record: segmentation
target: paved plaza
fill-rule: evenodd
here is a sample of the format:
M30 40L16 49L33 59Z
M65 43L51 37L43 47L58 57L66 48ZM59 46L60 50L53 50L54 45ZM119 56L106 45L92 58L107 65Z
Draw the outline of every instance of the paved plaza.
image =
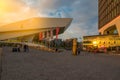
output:
M83 52L79 55L77 56L73 56L71 51L65 51L58 53L47 52L34 49L30 49L30 51L28 52L15 52L13 53L9 47L5 47L6 48L3 48L2 67L2 75L1 80L120 80L120 55L116 55L100 54L91 54Z

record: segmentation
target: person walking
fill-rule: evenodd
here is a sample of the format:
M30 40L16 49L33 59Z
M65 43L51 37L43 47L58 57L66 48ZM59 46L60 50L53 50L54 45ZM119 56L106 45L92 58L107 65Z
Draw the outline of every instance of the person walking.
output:
M80 46L77 48L77 54L79 55L81 51Z
M27 47L26 43L23 47L25 53L27 51Z
M26 52L29 52L29 47L30 46L26 45Z
M20 47L21 47L19 43L17 46L17 52L20 52Z

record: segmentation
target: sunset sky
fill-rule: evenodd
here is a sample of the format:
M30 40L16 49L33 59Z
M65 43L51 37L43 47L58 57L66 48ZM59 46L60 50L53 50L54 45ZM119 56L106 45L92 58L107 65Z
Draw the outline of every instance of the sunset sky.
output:
M71 24L67 30L61 35L59 37L64 39L68 38L72 38L77 37L77 38L88 35L93 35L98 34L98 5L97 0L0 0L0 26L13 22L26 19L28 18L37 17L48 17L65 18L73 18L73 20Z

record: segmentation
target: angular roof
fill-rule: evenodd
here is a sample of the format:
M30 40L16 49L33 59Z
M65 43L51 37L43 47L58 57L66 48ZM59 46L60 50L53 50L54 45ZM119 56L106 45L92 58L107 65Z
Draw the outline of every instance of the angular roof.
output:
M34 17L36 18L31 18L29 19L16 22L12 23L2 26L0 26L0 40L2 40L14 38L25 36L28 36L36 34L42 32L51 31L49 30L53 29L53 35L55 35L56 31L56 27L59 27L60 29L60 30L59 34L63 33L65 31L72 21L72 18L44 18Z
M44 18L34 17L36 18L32 18L25 20L20 21L13 23L2 26L0 26L0 32L12 31L25 30L36 29L45 28L49 28L53 27L51 28L58 27L68 27L70 24L72 20L72 18Z

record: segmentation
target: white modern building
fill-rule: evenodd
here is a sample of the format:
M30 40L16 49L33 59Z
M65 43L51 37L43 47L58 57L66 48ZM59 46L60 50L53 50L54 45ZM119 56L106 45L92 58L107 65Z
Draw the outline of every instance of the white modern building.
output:
M43 33L45 38L49 37L51 36L47 34L49 33L50 35L50 31L54 32L52 34L53 36L56 35L56 30L57 26L59 29L59 33L57 34L60 34L64 32L68 27L72 21L72 18L44 18L34 17L36 18L32 18L25 20L20 21L13 23L2 26L0 26L0 40L16 39L26 40L31 41L33 40L35 34L39 34L41 32Z

